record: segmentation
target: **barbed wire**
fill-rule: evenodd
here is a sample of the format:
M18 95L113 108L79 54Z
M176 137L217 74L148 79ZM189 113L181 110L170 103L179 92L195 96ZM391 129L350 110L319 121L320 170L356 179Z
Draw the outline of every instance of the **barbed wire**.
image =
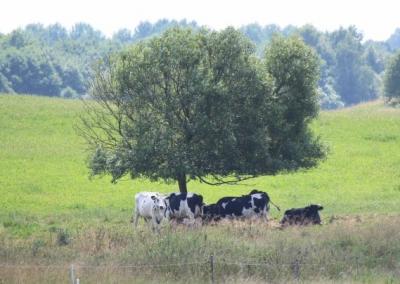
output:
M74 267L78 268L104 269L107 268L109 269L116 268L132 268L155 267L164 267L181 266L200 265L204 265L209 263L208 259L207 261L188 262L184 262L164 264L157 264L145 263L125 265L94 265L80 264L74 263ZM0 268L20 268L24 269L35 268L51 268L68 269L70 266L70 264L64 265L37 265L31 264L33 265L26 264L20 265L22 264L0 264Z
M73 263L75 267L79 268L102 269L132 268L155 267L167 267L180 266L203 265L210 264L210 260L208 258L207 260L191 262L180 262L163 264L141 263L132 264L124 265L93 265L85 264ZM221 260L215 257L213 261L215 265L224 265L247 266L265 266L263 267L272 266L285 266L292 267L293 265L310 266L322 265L322 262L313 262L297 260L293 260L292 262L284 263L278 262L274 263L262 261L258 262L253 261L256 259L243 259L239 261L231 261ZM68 269L71 264L60 265L20 264L0 264L0 268L19 268L23 269L34 268L51 268ZM355 261L355 265L360 265L361 263ZM337 261L336 260L335 264L342 263ZM330 262L330 264L334 262Z
M0 268L37 268L55 268L66 269L70 266L69 264L63 265L40 265L20 264L0 264Z
M92 265L82 265L76 264L76 267L83 268L93 268L97 269L112 268L134 268L153 267L163 267L182 266L199 265L203 265L208 264L208 261L203 261L201 262L188 262L184 263L184 262L179 263L161 264L142 264L122 265L109 265L111 266L103 265L98 265L100 266Z
M219 261L215 261L215 264L233 265L238 266L261 266L265 267L278 266L288 266L288 267L293 265L293 263L287 264L278 263L274 264L266 263L259 263L241 262L233 262Z

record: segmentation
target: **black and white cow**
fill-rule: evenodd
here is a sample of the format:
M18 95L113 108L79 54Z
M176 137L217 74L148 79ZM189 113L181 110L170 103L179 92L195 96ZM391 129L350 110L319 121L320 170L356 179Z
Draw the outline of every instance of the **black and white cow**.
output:
M167 206L166 217L169 219L173 219L182 220L187 217L193 224L195 222L195 218L202 216L203 212L203 196L193 193L172 193L165 198Z
M133 214L133 218L134 226L137 227L139 217L141 217L147 222L151 221L153 231L155 230L159 231L159 226L161 222L166 216L167 205L165 201L165 197L157 192L140 192L135 195L135 199L136 205Z
M300 225L317 224L321 224L321 219L318 211L323 209L323 207L319 205L315 205L313 204L304 208L293 208L286 211L285 210L284 216L281 221L281 225Z
M241 217L243 218L260 217L264 218L267 222L267 216L269 209L269 203L273 204L280 211L279 207L272 203L267 193L254 189L249 194L237 197L224 197L219 200L216 204L206 208L207 215L205 214L206 218L215 220L219 218L236 218Z

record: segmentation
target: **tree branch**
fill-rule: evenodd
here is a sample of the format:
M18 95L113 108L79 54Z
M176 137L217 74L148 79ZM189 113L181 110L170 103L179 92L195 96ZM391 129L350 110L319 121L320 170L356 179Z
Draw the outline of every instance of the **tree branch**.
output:
M211 176L218 182L212 182L208 181L202 177L201 176L197 176L201 183L204 183L208 185L224 185L222 184L234 185L242 181L243 181L258 177L257 176L257 175L248 176L244 177L237 177L236 180L224 180L214 175Z

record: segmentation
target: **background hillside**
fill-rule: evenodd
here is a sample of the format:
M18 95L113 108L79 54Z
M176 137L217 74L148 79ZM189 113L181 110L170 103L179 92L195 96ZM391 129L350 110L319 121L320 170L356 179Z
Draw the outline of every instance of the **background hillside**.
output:
M86 23L77 23L70 31L58 24L47 26L39 24L32 24L4 35L0 34L0 92L15 93L23 93L70 98L80 97L86 94L89 86L92 67L97 62L133 43L158 35L167 29L176 26L186 27L196 29L202 28L195 22L179 21L162 19L154 23L142 22L133 30L123 29L118 31L110 38L105 37L102 33ZM351 105L375 99L380 96L382 86L381 79L388 59L400 46L400 29L396 30L390 38L383 42L371 41L364 41L362 33L353 26L336 30L332 32L322 32L309 25L298 27L293 26L281 27L274 25L261 26L257 24L249 24L239 28L254 44L254 48L256 56L264 56L264 49L274 35L298 35L309 45L314 48L321 61L321 68L319 85L321 107L328 109L336 108L346 105Z

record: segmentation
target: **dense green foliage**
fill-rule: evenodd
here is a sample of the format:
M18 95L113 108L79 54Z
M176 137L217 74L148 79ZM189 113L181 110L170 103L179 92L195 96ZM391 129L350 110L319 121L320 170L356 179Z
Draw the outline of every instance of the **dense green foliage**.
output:
M178 22L163 19L154 23L144 22L138 25L134 31L123 29L118 31L110 38L106 38L103 34L84 23L78 23L69 31L58 24L51 25L46 27L39 24L32 24L5 35L0 35L0 91L4 92L27 93L54 96L76 97L86 94L88 89L88 82L91 77L93 64L98 60L106 57L111 53L122 50L128 45L160 34L167 29L175 26L188 27L195 29L199 28L196 22L188 22L184 20ZM322 65L319 84L320 102L323 108L335 108L373 99L380 95L381 77L387 57L400 46L400 35L399 28L386 42L362 41L362 35L354 27L344 28L331 32L322 32L309 25L299 28L292 26L281 28L276 25L261 26L257 24L249 24L240 29L256 46L257 54L262 57L264 49L275 33L285 36L299 34L306 43L315 49L321 60Z
M160 36L135 45L103 63L96 74L90 94L93 100L87 102L87 109L82 115L82 134L92 147L93 157L89 165L94 174L110 173L115 181L128 174L133 178L144 177L154 180L178 180L180 190L186 192L186 182L196 178L205 183L210 175L220 183L226 182L220 177L229 177L229 181L315 166L324 155L322 147L309 130L308 125L318 112L317 94L318 62L315 53L298 38L275 38L266 51L265 60L260 60L254 55L253 44L238 31L228 28L220 32L211 32L204 30L195 33L190 29L175 28L167 31Z
M385 95L387 98L389 102L395 103L399 103L400 101L400 52L397 52L390 61L387 68L386 68L384 81Z
M73 97L82 95L86 92L88 79L90 72L90 65L97 59L112 51L112 46L99 31L95 31L88 24L76 24L70 33L58 25L53 25L46 28L40 25L29 25L23 30L17 30L0 39L0 90L19 93L31 93L49 96L60 96L64 95Z
M126 30L119 30L111 39L107 39L102 33L85 23L78 23L73 26L72 30L68 31L60 25L56 24L45 27L40 24L31 24L22 29L16 30L7 35L0 36L0 92L30 93L48 96L77 97L86 94L88 87L88 82L91 75L92 66L99 60L116 51L120 50L123 46L160 33L170 27L178 25L196 28L196 24L192 23L161 20L153 25L147 22L140 24L133 34Z

